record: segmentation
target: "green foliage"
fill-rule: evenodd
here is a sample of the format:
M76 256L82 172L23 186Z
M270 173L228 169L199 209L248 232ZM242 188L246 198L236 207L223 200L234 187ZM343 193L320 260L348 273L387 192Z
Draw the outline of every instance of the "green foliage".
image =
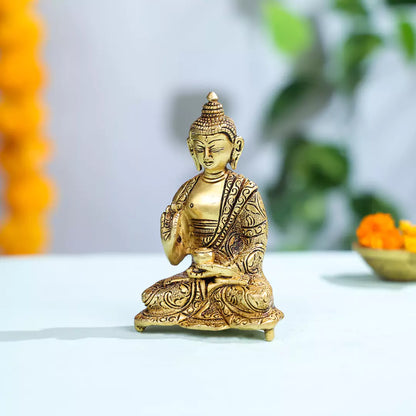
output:
M305 230L308 234L312 234L321 228L325 222L327 210L326 201L326 196L324 192L316 191L301 192L289 190L285 193L273 195L269 195L272 202L272 218L279 227L283 230L287 230L297 226Z
M287 229L297 223L310 232L315 232L323 226L326 218L326 191L345 184L348 176L348 162L344 151L333 145L314 143L299 137L295 137L287 140L284 152L284 164L280 178L273 187L269 189L268 196L271 203L272 218L281 229Z
M312 84L309 80L297 79L287 85L276 95L275 99L270 107L270 110L267 119L267 124L279 123L285 119L292 112L297 110L298 106L307 96L310 90L314 89Z
M342 71L340 83L340 87L345 91L350 92L354 91L357 86L361 81L365 73L365 63L372 53L381 46L383 42L381 36L371 33L353 33L348 37L343 46L341 62L342 67Z
M345 12L351 15L360 16L366 16L367 14L367 10L361 0L335 0L334 3L334 8L341 11Z
M269 1L264 6L264 11L265 19L274 42L279 50L290 55L296 55L306 50L312 43L312 33L310 25L307 19L296 15L283 8L282 5L277 2Z
M410 5L416 5L416 0L386 0L386 2L389 6L393 6Z
M398 25L399 39L406 57L410 60L414 59L416 55L415 31L412 25L409 21L403 20L399 20Z
M298 148L292 159L292 167L293 185L299 187L312 189L327 190L345 183L348 175L348 161L344 152L335 146L315 143L311 142L306 142Z
M365 6L364 0L332 0L333 9L350 20L349 32L341 43L329 51L325 49L317 27L306 25L306 20L288 13L277 3L269 2L264 9L267 22L272 37L279 50L297 56L293 63L293 76L291 81L278 91L271 103L265 122L266 137L278 139L283 157L283 164L280 174L267 193L271 210L271 218L286 235L284 249L309 249L327 221L327 203L330 192L336 191L350 211L351 224L347 233L340 232L337 248L350 248L359 222L366 215L376 212L388 212L398 219L398 212L394 205L379 195L372 193L354 193L349 182L350 161L343 147L339 145L318 143L308 139L306 132L308 122L326 107L334 93L341 93L352 98L366 73L369 59L379 49L391 42L386 42L386 37L374 32L370 11ZM409 21L402 17L398 25L401 44L407 58L416 59L415 30ZM389 0L388 5L411 4L416 1Z
M294 215L298 218L302 218L302 223L307 227L312 230L316 230L320 229L323 225L325 221L327 212L326 197L325 192L314 191L316 192L310 191L308 193L304 193L302 198L299 202L295 207L294 211Z
M382 40L380 36L370 33L362 33L360 34L352 34L347 40L344 45L344 54L343 58L347 69L352 68L358 65L372 53L376 48L382 44Z
M280 133L287 134L292 134L298 130L300 118L304 122L319 112L327 104L332 93L332 87L324 80L311 77L300 77L293 80L284 87L275 97L266 116L265 125L266 130L269 134L274 133L275 135Z

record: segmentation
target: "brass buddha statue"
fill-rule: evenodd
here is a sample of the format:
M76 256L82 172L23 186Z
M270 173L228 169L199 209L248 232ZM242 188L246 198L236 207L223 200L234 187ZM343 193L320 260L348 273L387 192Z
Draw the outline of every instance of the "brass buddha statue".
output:
M225 115L223 108L214 92L210 92L207 97L208 101L203 107L201 115L191 126L187 141L190 153L200 174L185 182L176 193L171 203L162 214L160 227L162 244L169 261L176 266L188 255L192 255L192 264L186 271L157 282L143 292L142 298L146 308L135 317L135 328L141 332L148 326L159 325L169 326L173 325L200 330L222 330L230 328L264 330L266 341L274 339L274 327L284 314L274 306L272 290L261 269L267 242L267 217L258 188L252 181L233 171L236 167L244 146L244 140L237 135L234 121ZM227 169L228 163L232 170Z

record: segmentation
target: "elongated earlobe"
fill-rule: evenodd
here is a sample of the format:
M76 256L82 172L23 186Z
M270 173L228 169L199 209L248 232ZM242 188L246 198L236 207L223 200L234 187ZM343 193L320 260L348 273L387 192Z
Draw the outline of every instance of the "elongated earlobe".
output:
M200 171L202 168L195 154L193 143L192 139L189 136L187 139L188 148L192 158L195 164L197 170Z
M236 169L238 162L244 147L244 141L242 137L238 136L235 140L233 150L231 154L230 163L231 168L234 170Z

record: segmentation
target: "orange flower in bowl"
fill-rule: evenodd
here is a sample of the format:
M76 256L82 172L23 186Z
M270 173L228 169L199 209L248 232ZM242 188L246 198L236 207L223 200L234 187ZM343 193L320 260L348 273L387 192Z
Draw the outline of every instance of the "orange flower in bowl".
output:
M399 224L400 229L402 232L404 236L404 245L406 250L410 252L416 253L416 225L413 224L409 221L405 220L401 220Z
M401 249L403 246L403 237L399 229L395 227L394 221L390 214L378 213L369 215L363 218L356 232L360 245L366 247L377 249L386 249L390 250Z
M377 214L369 215L363 219L357 230L357 235L359 243L353 243L353 249L359 253L367 263L378 275L387 280L402 281L416 281L416 236L405 235L405 231L413 232L416 228L412 224L405 222L400 222L400 229L396 228L393 219L390 214ZM406 249L402 249L404 244Z
M404 235L406 235L416 237L416 225L412 224L410 221L404 220L400 220L399 225L400 230L402 231Z

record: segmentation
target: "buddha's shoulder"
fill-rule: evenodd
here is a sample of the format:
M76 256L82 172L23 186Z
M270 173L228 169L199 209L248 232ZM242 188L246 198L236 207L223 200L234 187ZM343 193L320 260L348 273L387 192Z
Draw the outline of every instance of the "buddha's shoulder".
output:
M200 173L192 178L183 183L175 194L173 198L173 202L179 199L183 196L185 196L190 192L197 181L200 175Z
M233 171L230 171L229 176L231 179L232 177L234 181L239 184L245 188L252 189L253 191L257 191L258 187L255 182L254 182L248 178L241 174L237 173Z

